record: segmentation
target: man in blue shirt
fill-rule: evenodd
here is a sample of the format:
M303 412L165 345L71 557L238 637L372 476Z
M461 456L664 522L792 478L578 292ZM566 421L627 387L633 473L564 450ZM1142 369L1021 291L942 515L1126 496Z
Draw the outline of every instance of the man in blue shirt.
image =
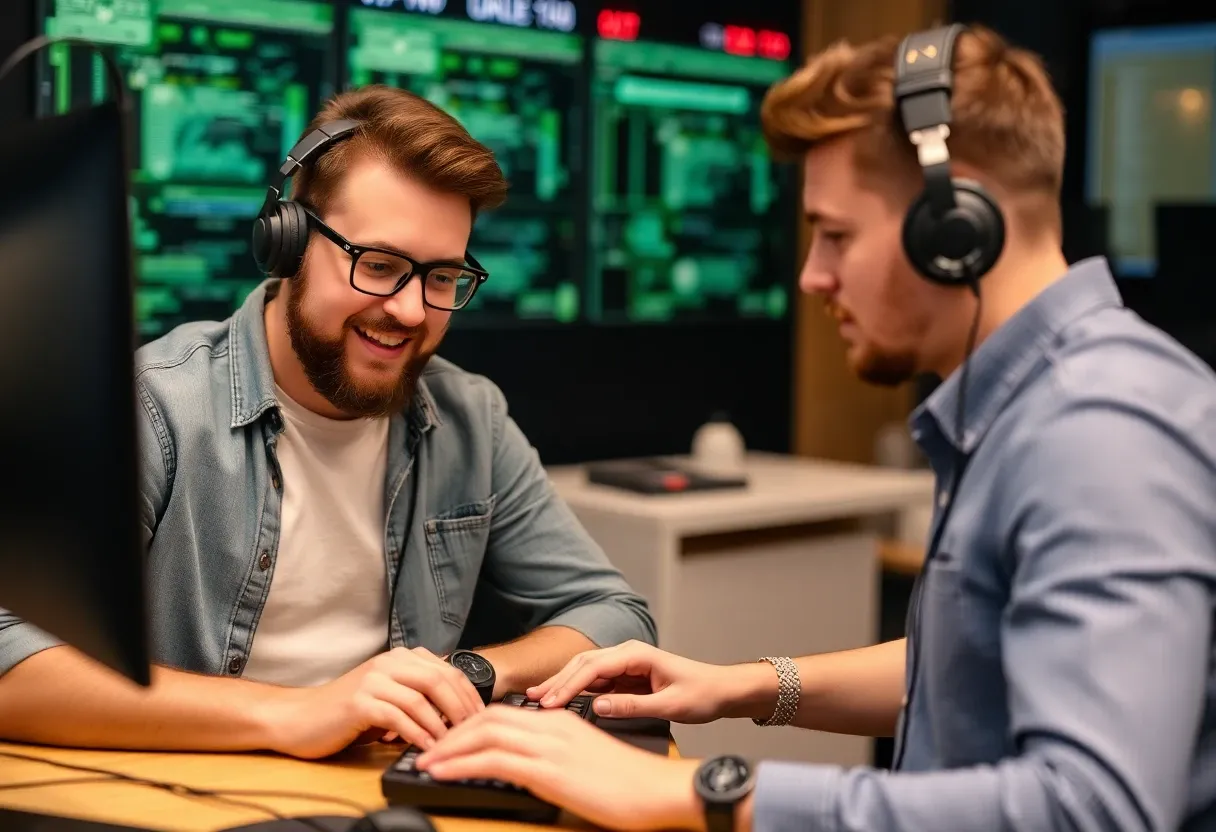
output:
M292 201L281 200L277 181L254 227L254 256L270 277L228 321L186 324L140 350L135 361L139 423L141 521L147 552L154 675L150 690L136 688L29 623L0 610L0 738L79 746L215 750L269 749L303 757L324 757L357 740L397 736L426 747L489 700L544 680L580 651L656 635L646 602L632 591L553 490L535 452L508 413L504 396L490 381L431 356L486 274L466 250L474 217L504 201L507 185L494 156L449 115L409 92L374 85L338 95L314 121L291 154Z
M1068 266L1061 252L1059 197L1064 151L1062 109L1038 60L981 28L951 38L939 32L828 49L770 92L762 114L772 146L804 158L804 208L813 230L800 286L824 299L848 346L848 362L863 379L890 385L930 371L946 380L911 416L911 431L937 474L939 509L907 639L836 654L713 667L635 643L586 653L529 694L554 707L584 689L604 692L596 706L603 717L654 716L692 723L732 717L834 732L897 737L896 771L740 760L674 761L636 751L561 712L532 714L492 708L456 728L418 761L437 778L502 776L609 828L743 830L1151 830L1216 828L1216 672L1212 615L1216 601L1216 378L1195 356L1124 308L1104 259ZM943 56L954 72L948 143L941 100L918 98L903 79ZM954 213L936 213L950 227L935 236L922 211L951 202ZM943 169L967 180L942 199ZM941 76L921 76L920 96L936 94ZM891 73L899 55L899 103Z

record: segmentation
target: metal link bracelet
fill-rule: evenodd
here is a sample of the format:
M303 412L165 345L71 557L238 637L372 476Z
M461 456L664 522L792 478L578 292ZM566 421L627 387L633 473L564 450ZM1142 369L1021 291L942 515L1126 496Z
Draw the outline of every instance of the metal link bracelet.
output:
M796 663L789 657L763 657L757 661L767 662L773 665L778 675L778 698L774 713L766 720L752 719L756 725L767 727L785 726L791 724L796 714L800 700L801 684Z

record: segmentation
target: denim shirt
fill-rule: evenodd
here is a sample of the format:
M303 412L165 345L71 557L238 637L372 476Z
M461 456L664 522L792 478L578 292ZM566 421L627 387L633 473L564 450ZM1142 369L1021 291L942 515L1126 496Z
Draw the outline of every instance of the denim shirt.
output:
M1124 308L1104 259L1081 261L985 340L971 359L962 432L955 425L961 374L956 370L911 416L912 433L933 466L938 488L937 526L951 490L958 489L936 553L922 576L919 625L909 627L909 700L901 771L760 763L753 818L756 832L814 832L818 830L1210 830L1216 828L1216 454L1216 376L1193 355ZM956 449L970 459L956 484Z
M391 418L385 492L384 562L391 594L388 645L424 646L437 654L509 640L542 625L567 625L602 647L631 639L655 643L655 624L644 599L635 594L554 491L536 453L508 413L504 395L489 381L435 356L421 375L409 408ZM285 426L277 404L263 318L264 304L278 284L267 280L228 321L187 323L136 352L140 483L139 512L146 545L153 662L198 673L241 675L271 584L279 544L282 484L275 446ZM57 639L0 610L0 674Z

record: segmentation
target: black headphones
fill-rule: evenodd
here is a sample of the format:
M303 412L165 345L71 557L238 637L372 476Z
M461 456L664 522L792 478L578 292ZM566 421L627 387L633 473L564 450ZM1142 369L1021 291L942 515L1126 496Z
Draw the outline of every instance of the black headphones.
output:
M1004 218L994 199L976 181L951 178L949 153L946 142L952 117L951 96L953 89L952 59L956 40L966 27L958 24L908 35L902 42L895 57L894 99L898 118L917 152L926 187L909 208L902 228L902 242L908 260L928 280L947 285L973 285L996 264L1005 243Z
M294 200L281 200L281 193L287 179L296 173L303 164L311 158L318 157L332 144L350 136L360 125L356 120L343 119L324 125L310 132L293 146L279 170L276 179L268 188L265 200L253 225L252 234L252 248L254 260L262 271L274 277L288 278L297 275L309 238L308 218L303 206Z
M943 284L969 287L976 295L977 301L961 367L955 424L956 441L961 443L965 422L969 367L981 317L979 279L994 266L1005 244L1004 218L994 199L975 181L951 178L946 140L951 119L952 65L954 43L966 27L957 24L906 36L896 54L894 98L905 131L916 149L925 180L925 191L911 204L903 224L903 245L909 261L926 279ZM947 485L949 497L935 520L935 528L914 587L907 618L908 659L906 697L891 770L900 770L906 753L909 725L920 669L920 628L921 604L927 572L939 549L965 472L975 450L963 452L961 444L956 446L952 481Z

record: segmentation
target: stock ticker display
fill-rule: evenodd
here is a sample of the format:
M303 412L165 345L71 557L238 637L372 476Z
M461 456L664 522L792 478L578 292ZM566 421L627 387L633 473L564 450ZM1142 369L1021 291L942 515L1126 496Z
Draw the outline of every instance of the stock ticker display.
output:
M249 250L251 222L265 194L266 183L323 99L333 93L333 9L329 3L292 0L58 0L46 4L45 31L112 44L133 98L135 120L132 151L133 241L137 262L136 315L141 337L150 340L184 321L225 318L261 279ZM51 46L39 80L37 100L41 112L61 112L83 101L98 100L107 93L100 59L62 45Z
M762 46L773 58L756 56L755 34L750 49L731 42L732 52L720 51L739 28L704 24L696 46L632 39L641 24L638 13L608 12L599 23L609 36L596 42L593 83L594 158L590 295L598 304L594 317L621 322L785 317L790 281L787 250L793 243L789 228L789 172L771 162L760 127L759 110L766 89L788 72L789 39L769 32Z
M745 17L757 3L723 2L678 10L661 1L622 9L564 0L38 0L39 20L45 34L82 37L112 47L134 99L132 170L134 245L137 255L137 321L145 341L189 320L225 318L261 279L249 251L250 228L270 177L320 104L338 90L379 82L410 90L446 109L494 152L511 185L507 205L477 218L469 249L492 275L458 319L460 326L627 324L785 318L794 274L795 170L771 162L759 128L758 106L768 86L790 72L790 39L779 26L729 25L732 4ZM59 112L107 96L101 62L84 51L57 44L43 53L36 96L39 113Z

